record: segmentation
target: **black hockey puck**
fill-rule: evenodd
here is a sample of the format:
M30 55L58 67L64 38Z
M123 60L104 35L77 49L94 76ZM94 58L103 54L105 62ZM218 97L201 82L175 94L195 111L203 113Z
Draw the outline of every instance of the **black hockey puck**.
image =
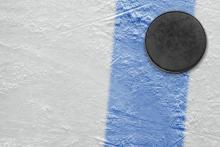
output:
M191 15L184 12L172 11L173 12L168 12L161 15L154 20L150 25L146 34L145 43L148 55L155 64L161 68L167 71L176 72L178 73L187 71L194 67L201 59L204 54L206 47L207 41L205 32L200 22L196 18Z

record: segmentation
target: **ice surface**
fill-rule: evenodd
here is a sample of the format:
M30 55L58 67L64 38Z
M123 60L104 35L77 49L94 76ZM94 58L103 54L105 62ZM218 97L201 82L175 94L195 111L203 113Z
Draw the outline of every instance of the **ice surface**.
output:
M113 0L45 0L21 0L17 1L13 0L1 0L0 3L0 147L70 147L102 146L103 142L106 116L106 108L108 93L108 86L109 80L113 30L114 26L114 20L115 4Z

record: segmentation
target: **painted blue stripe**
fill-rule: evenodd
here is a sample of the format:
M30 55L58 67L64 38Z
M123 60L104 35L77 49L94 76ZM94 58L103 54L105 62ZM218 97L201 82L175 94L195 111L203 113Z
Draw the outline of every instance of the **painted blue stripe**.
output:
M157 16L167 11L176 10L184 11L189 13L193 13L194 7L194 0L117 0L117 12L116 16L114 42L111 79L109 100L108 107L108 112L106 132L106 141L105 146L108 147L112 146L123 147L181 147L183 142L184 123L185 117L186 101L188 86L188 77L187 73L178 75L170 74L158 70L146 57L144 46L144 38L147 27Z

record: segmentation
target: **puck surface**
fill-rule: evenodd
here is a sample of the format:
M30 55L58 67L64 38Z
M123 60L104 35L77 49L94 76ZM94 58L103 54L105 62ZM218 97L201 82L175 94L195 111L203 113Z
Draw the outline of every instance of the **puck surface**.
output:
M173 12L168 12L161 15L154 20L150 25L147 32L145 40L146 49L149 56L154 63L161 68L167 71L174 72L184 72L189 70L196 65L201 59L206 49L206 41L207 43L205 31L200 23L196 18L191 15L184 12L172 11Z

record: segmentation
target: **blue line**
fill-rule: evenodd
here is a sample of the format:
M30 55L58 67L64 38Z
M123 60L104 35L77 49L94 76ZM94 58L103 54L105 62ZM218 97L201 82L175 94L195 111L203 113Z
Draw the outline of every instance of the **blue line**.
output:
M188 87L188 74L168 74L157 69L146 57L144 46L144 38L147 27L152 21L155 18L162 13L173 10L178 10L193 13L194 9L194 0L117 0L116 8L117 10L116 14L117 16L115 24L114 46L113 50L111 78L107 121L105 146L108 147L114 146L121 147L182 147L184 135L184 125L187 93Z

